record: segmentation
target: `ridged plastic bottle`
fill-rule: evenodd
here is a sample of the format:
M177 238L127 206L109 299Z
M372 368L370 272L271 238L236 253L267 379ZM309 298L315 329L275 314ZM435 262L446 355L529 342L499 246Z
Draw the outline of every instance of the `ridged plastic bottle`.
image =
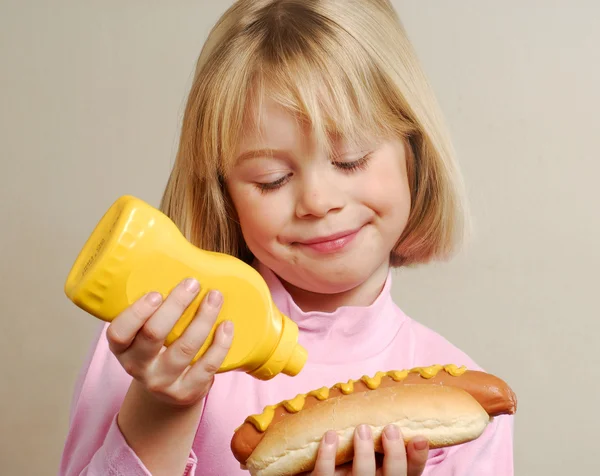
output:
M253 267L232 256L200 249L192 245L166 215L143 201L131 196L123 196L114 202L98 223L79 254L66 280L65 293L76 305L97 318L109 322L131 304L148 292L157 291L165 298L174 287L187 277L194 277L201 283L201 291L181 317L168 336L165 345L169 345L180 336L196 314L199 304L209 290L218 289L225 298L219 316L207 340L194 358L194 362L204 354L212 340L217 326L224 320L233 320L235 329L232 346L219 372L242 370L261 380L268 380L280 373L293 376L299 373L306 362L307 352L298 342L298 326L276 308L264 279Z

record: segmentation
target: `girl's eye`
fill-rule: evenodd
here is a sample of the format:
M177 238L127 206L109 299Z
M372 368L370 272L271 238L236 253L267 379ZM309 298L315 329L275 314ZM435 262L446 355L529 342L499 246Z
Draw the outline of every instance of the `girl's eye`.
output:
M368 162L371 157L372 153L370 153L357 160L349 162L333 162L333 165L339 169L346 172L352 172L358 170L363 170L367 168ZM288 174L275 181L266 183L257 183L255 184L261 193L265 193L279 189L288 182L292 174Z
M367 168L368 162L371 157L371 153L366 155L355 161L349 162L332 162L337 168L342 170L352 172L350 171L363 170Z
M281 187L289 180L290 174L288 174L275 181L266 183L257 183L256 185L260 192L264 193L275 190Z

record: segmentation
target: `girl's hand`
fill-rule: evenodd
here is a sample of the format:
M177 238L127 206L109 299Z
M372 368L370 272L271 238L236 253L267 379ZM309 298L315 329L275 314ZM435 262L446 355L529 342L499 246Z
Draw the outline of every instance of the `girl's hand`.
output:
M386 427L382 436L382 443L384 450L383 458L378 462L374 450L374 443L369 425L362 425L356 429L354 436L354 458L352 462L336 467L335 460L338 441L338 435L332 431L326 433L320 444L315 468L310 475L315 476L340 476L344 475L363 476L420 476L424 469L428 454L427 440L420 438L413 438L406 448L401 433L397 427L393 425Z
M191 362L206 339L215 322L221 307L222 297L218 291L211 291L200 305L198 313L180 337L167 348L164 347L164 341L185 310L197 295L200 288L199 283L193 279L188 279L177 285L163 302L159 293L150 293L134 303L111 322L107 330L107 337L110 349L118 359L123 368L151 394L164 403L175 406L184 407L193 405L206 395L212 384L215 374L224 360L231 345L233 333L233 322L223 322L216 331L214 341L203 356L190 367Z

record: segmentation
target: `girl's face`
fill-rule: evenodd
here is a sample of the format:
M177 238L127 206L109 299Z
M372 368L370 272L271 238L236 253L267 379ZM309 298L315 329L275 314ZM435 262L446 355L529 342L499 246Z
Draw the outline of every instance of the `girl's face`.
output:
M237 213L245 241L255 257L291 286L311 293L330 294L348 292L374 279L384 281L389 268L389 257L407 222L410 209L410 193L408 184L404 143L397 141L367 143L351 148L341 142L335 145L335 158L315 149L314 142L294 117L275 104L267 102L264 106L260 134L246 134L239 147L237 159L227 179L227 187Z

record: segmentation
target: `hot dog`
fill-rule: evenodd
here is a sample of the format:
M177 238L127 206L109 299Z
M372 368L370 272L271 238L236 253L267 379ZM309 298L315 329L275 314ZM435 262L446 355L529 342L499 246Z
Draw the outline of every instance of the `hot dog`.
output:
M489 373L471 370L451 364L383 372L327 387L320 388L265 408L261 414L250 415L235 432L231 441L231 450L236 459L254 476L262 476L294 474L313 469L320 439L328 429L336 430L340 436L337 459L337 465L352 460L352 438L355 427L362 423L370 424L374 437L376 451L382 452L381 433L386 424L395 423L400 427L406 442L416 435L427 437L431 449L464 443L478 438L495 416L516 413L517 398L506 382Z

